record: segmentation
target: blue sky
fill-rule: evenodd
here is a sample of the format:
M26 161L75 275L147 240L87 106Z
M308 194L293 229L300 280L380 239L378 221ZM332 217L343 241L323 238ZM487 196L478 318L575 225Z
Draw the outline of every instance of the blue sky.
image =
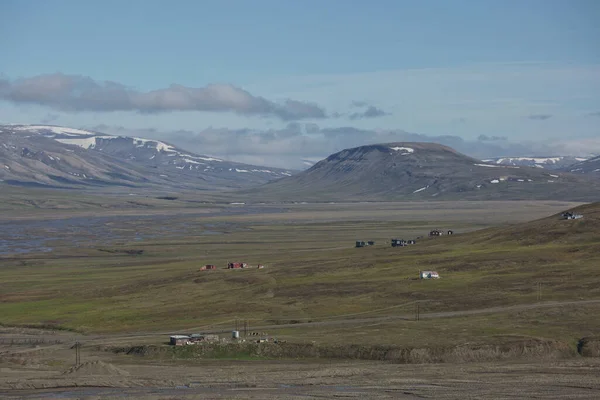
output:
M407 131L431 136L450 135L473 141L482 135L506 138L506 142L560 142L567 137L583 144L582 150L600 141L600 0L505 0L343 1L339 0L103 1L50 1L6 0L0 1L0 122L47 123L83 127L102 125L116 129L145 130L163 139L180 138L173 131L190 131L190 142L211 130L252 130L257 136L267 131L285 131L291 123L317 124L319 129L352 128L363 130L364 142L372 142L382 130ZM323 145L323 133L313 129L300 133L302 144L316 139L324 153L344 146L343 136L337 144ZM263 143L266 154L288 151L282 142ZM287 145L298 149L298 141Z

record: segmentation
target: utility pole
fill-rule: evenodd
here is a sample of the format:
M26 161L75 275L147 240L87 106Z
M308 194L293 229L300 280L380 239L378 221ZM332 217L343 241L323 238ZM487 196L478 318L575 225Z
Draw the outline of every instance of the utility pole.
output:
M79 341L76 341L74 346L75 350L76 360L75 365L78 366L80 365L80 345Z

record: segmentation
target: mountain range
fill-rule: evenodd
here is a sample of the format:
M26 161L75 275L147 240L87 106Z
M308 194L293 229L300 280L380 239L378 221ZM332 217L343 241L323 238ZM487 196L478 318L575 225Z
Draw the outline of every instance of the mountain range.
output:
M549 199L579 201L592 201L600 198L600 181L566 172L549 171L542 168L488 163L469 157L443 145L428 143L389 143L357 147L338 152L319 162L307 170L291 176L268 183L259 188L242 191L251 198L260 196L283 201L366 201L441 199L503 200L534 199Z
M296 171L238 163L211 156L192 153L165 142L136 137L107 135L99 132L46 125L0 125L0 184L33 187L85 189L115 189L162 191L199 191L224 192L239 201L367 201L442 199L493 199L502 200L533 199L555 199L577 201L592 201L600 198L600 156L587 160L565 157L506 157L482 161L460 153L449 147L433 143L394 143L360 146L335 153L300 172ZM311 165L314 159L305 159L306 166Z
M565 156L552 156L548 157L501 157L486 159L482 160L485 162L494 164L514 166L525 166L556 170L563 169L572 165L587 160L583 157Z
M115 136L84 130L44 125L0 125L0 178L5 184L65 188L85 188L113 186L208 190L225 190L256 186L272 180L291 175L293 171L276 168L269 168L227 161L219 158L201 155L186 151L161 141L125 136Z

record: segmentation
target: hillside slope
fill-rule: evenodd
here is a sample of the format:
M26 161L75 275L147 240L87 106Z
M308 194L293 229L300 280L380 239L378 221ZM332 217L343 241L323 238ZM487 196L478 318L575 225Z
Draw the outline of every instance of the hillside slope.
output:
M578 201L591 201L600 197L600 184L584 177L536 168L488 164L457 152L443 145L427 143L389 143L347 149L332 155L307 170L286 178L240 193L251 198L290 201L362 201L385 200L452 199L486 200L550 199Z
M499 246L510 245L527 246L564 245L583 246L593 243L600 249L600 207L600 201L564 210L570 212L583 215L582 219L567 220L562 217L562 212L540 219L506 227L498 227L481 230L461 236L460 241L472 244Z
M117 186L155 188L216 190L236 189L259 185L271 180L291 175L291 171L248 165L195 154L160 141L133 137L114 136L83 130L51 126L21 125L0 125L0 183L15 185L72 188L107 186Z

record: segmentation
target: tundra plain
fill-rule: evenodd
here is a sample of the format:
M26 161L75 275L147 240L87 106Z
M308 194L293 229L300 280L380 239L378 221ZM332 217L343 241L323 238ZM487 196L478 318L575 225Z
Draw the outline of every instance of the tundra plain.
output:
M381 398L472 398L545 397L596 398L600 393L600 379L592 373L598 366L597 341L600 310L600 209L598 205L548 201L283 204L231 204L203 202L191 197L164 199L144 196L91 198L87 202L60 197L31 204L12 197L2 204L0 256L0 322L2 326L0 394L11 399L52 397L107 398L124 394L141 398L300 398L345 396ZM284 344L247 344L242 345L167 347L169 334L215 332L225 337L246 321L250 332L266 333ZM560 220L558 213L576 208L585 215L582 220ZM390 238L417 239L417 245L400 248L390 247ZM438 270L442 279L428 281L416 279L420 270ZM82 344L82 367L73 370L75 340ZM247 262L252 269L225 270L227 261ZM454 230L453 236L426 237L431 229ZM354 249L355 240L375 240L375 246ZM216 264L216 271L199 271L203 264Z

